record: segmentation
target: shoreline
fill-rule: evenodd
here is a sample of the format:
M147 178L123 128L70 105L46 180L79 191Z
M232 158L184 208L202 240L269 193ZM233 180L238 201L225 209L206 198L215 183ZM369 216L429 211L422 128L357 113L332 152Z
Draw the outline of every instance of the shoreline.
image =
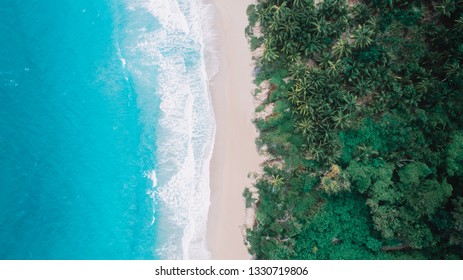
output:
M242 195L244 188L251 185L252 181L248 176L249 172L257 171L262 160L257 151L255 140L258 134L252 122L255 108L252 93L255 87L253 83L253 65L250 49L245 34L245 28L248 24L246 8L255 1L249 0L223 1L218 0L206 0L205 3L214 5L216 9L216 27L218 38L217 54L219 61L219 71L210 81L209 86L216 123L216 132L212 157L210 163L210 206L208 214L206 240L211 259L251 259L244 242L246 216L245 201Z

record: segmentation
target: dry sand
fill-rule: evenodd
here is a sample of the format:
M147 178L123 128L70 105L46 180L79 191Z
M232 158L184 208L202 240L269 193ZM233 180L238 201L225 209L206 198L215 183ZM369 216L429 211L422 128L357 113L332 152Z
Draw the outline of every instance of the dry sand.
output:
M244 31L247 23L246 9L253 0L207 0L218 8L217 23L217 29L219 33L219 53L220 67L219 72L213 79L210 86L217 127L214 150L211 162L211 205L209 210L207 240L212 259L250 259L249 255L243 241L245 218L245 205L242 193L245 187L251 185L251 180L247 178L249 173L258 170L261 159L257 152L255 141L257 133L252 121L254 110L252 92L254 88L252 75L253 67L250 51Z

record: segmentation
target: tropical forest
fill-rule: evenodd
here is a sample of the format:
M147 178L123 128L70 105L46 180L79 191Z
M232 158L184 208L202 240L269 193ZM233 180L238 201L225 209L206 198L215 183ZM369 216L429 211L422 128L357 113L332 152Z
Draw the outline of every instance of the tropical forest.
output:
M255 183L243 192L247 207L255 210L255 222L246 232L246 244L254 259L362 259L463 259L463 0L259 0L247 10L249 24L245 32L254 55L256 95L261 97L254 121L259 133L256 143L260 152L266 156L262 172L256 175Z

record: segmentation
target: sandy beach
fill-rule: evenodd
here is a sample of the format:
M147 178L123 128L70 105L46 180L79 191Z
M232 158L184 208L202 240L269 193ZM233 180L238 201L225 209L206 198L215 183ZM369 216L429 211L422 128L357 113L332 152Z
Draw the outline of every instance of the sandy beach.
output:
M245 187L251 184L248 174L253 171L257 171L261 161L255 146L256 130L251 121L254 113L252 91L254 87L252 80L252 64L251 53L244 32L247 22L246 7L254 2L250 0L207 0L217 6L217 29L219 33L219 45L218 49L220 64L219 72L212 80L210 86L217 127L214 150L211 162L211 205L209 211L207 235L207 240L212 259L250 259L249 255L243 241L245 218L245 205L242 193Z

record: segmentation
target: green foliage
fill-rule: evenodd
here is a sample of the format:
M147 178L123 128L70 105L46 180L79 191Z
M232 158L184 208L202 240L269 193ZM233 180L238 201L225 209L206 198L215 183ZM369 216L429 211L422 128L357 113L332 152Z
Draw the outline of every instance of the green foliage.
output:
M319 214L315 216L300 234L296 242L302 245L298 247L295 258L320 259L376 259L380 257L382 243L369 226L371 222L368 217L368 208L361 202L361 198L348 193L342 196L339 196L327 203L319 210Z
M413 163L409 164L400 170L398 174L399 174L400 180L405 186L410 187L417 187L421 180L427 176L432 173L428 166L422 163L418 162L419 163Z
M245 189L242 194L245 199L245 206L246 208L250 208L255 201L255 200L252 193L249 189L250 188L245 188Z
M251 51L253 51L260 47L263 43L263 38L261 37L258 38L254 36L251 36L250 39L250 45Z
M258 23L263 34L262 38L251 38L252 49L264 45L264 56L256 61L256 85L268 80L272 86L266 102L274 104L272 115L255 122L260 132L258 147L266 147L270 157L263 176L255 183L259 196L256 206L256 225L246 233L251 253L260 259L463 259L463 107L463 7L458 1L448 0L435 2L378 0L366 0L350 6L343 0L325 0L315 5L312 0L263 0L248 9L250 24L247 33Z
M452 203L454 210L452 213L452 221L453 227L451 227L452 231L452 233L449 242L452 245L459 245L460 248L463 248L463 197L457 197L456 199L452 200Z
M457 175L459 176L463 176L463 131L458 131L451 137L451 141L448 146L447 155L446 163L447 161L447 173L451 176Z
M251 27L255 26L257 21L258 21L258 16L257 12L256 7L254 4L250 4L252 5L249 5L246 11L247 17L248 15L248 19L249 25L247 26Z
M347 173L340 169L338 165L332 165L329 171L322 177L321 182L321 187L326 193L331 194L336 194L345 191L349 191L351 186Z

